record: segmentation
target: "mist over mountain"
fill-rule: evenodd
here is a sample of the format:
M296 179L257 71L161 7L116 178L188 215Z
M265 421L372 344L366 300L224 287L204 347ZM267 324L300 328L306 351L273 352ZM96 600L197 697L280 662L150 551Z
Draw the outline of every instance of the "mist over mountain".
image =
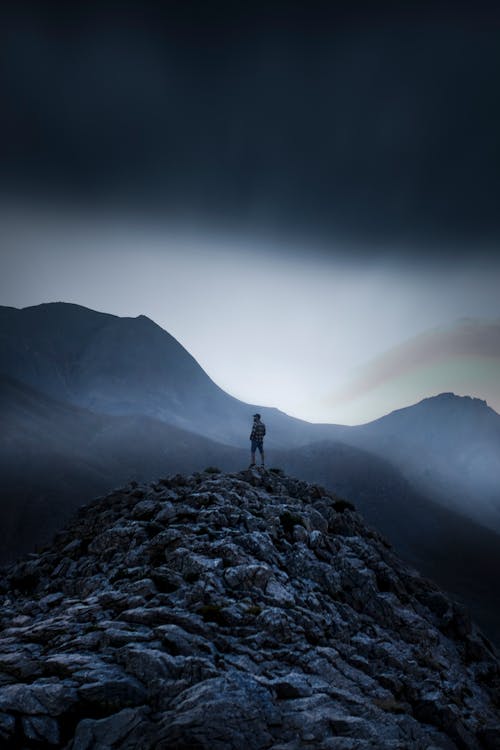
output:
M500 416L481 399L457 396L451 393L444 393L436 397L425 399L411 408L401 409L346 434L343 439L391 461L415 487L441 503L499 531L500 527Z
M0 376L0 407L2 418L2 430L0 436L0 562L32 550L35 546L48 542L79 505L119 484L132 480L145 480L157 475L159 471L193 471L201 465L215 464L227 470L234 470L247 460L246 453L144 415L116 416L100 414L56 400L5 376Z
M4 0L0 8L0 452L0 750L500 750L500 210L500 4L436 0L431 3L346 2L198 2ZM265 467L250 463L249 434L256 411L265 422Z
M495 529L500 529L500 416L480 400L445 394L425 400L414 406L398 410L369 424L355 427L313 424L291 417L278 410L242 402L228 395L210 379L192 356L170 335L146 317L123 318L64 303L52 303L21 309L0 307L0 336L1 372L55 398L101 413L115 415L145 415L232 446L246 448L251 414L258 410L272 427L266 442L270 450L303 445L321 440L337 440L368 451L388 460L420 491L441 503Z
M400 554L466 602L491 636L500 639L500 609L494 572L500 567L498 535L484 528L485 524L497 530L498 496L494 479L498 458L500 417L479 400L444 394L359 427L309 424L272 409L248 405L224 393L176 340L147 318L120 318L62 302L22 309L0 308L0 401L3 430L0 438L2 557L5 561L47 542L77 506L129 480L148 481L163 471L193 471L212 465L231 471L247 464L251 416L258 408L269 429L266 444L268 465L276 465L310 481L317 481L355 503L368 520L386 534Z
M349 498L367 521L389 539L398 553L418 569L465 602L491 637L500 642L500 599L498 585L498 571L500 567L500 538L498 533L436 502L430 494L417 490L392 463L372 453L340 442L323 441L306 446L277 453L276 462L288 472L308 481L318 482L340 496Z
M195 360L176 340L147 317L123 318L67 303L50 303L21 309L0 307L0 323L1 371L55 398L101 413L116 415L142 414L226 443L246 445L249 428L249 415L258 409L265 419L272 420L271 445L287 445L306 442L318 433L318 429L274 409L243 403L227 394L212 381Z

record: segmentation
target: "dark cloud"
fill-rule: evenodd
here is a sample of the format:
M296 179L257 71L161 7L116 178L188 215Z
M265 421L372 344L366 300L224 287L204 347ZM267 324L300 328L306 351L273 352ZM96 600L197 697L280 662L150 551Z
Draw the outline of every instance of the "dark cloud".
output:
M72 195L78 200L121 205L166 216L226 223L245 230L259 228L305 236L347 238L374 245L382 243L468 248L500 238L500 13L477 4L473 11L459 3L433 3L431 8L404 3L404 8L374 3L306 6L293 3L257 5L198 3L135 4L75 3L62 10L51 4L15 5L6 9L1 34L3 110L1 124L3 191Z

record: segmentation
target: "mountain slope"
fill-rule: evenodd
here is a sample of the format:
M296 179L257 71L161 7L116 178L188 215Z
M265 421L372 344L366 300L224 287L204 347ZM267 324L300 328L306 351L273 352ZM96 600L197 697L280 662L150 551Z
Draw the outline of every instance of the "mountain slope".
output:
M250 432L252 414L258 409L266 420L274 424L269 439L270 445L280 446L304 443L324 429L329 434L329 427L320 428L290 417L275 409L246 404L228 395L213 382L188 352L171 336L147 317L122 318L66 303L50 303L22 309L0 307L0 371L52 397L104 414L121 415L142 414L231 445L240 443Z
M163 471L189 471L215 463L225 469L240 467L248 458L246 453L142 415L121 417L97 414L50 398L10 378L0 377L0 412L2 416L2 430L0 436L0 559L4 560L33 549L35 545L49 541L52 535L83 501L130 479L149 479Z
M258 409L269 427L266 443L270 451L296 447L321 440L336 440L373 453L391 462L417 491L500 532L500 416L480 400L444 394L397 411L371 423L354 427L312 424L288 416L277 410L246 404L226 394L211 380L188 352L170 335L146 317L121 318L67 303L50 303L22 309L0 307L0 371L52 397L102 413L116 415L145 415L229 445L246 448L251 416Z
M441 503L500 531L500 416L482 400L468 397L459 397L449 392L424 400L414 406L398 410L382 418L341 434L342 439L355 446L364 448L394 464L415 488Z
M147 417L116 417L101 415L51 399L13 380L0 377L0 408L3 418L3 429L0 438L0 561L6 562L47 542L62 526L74 509L90 497L100 495L129 480L150 480L162 472L191 471L214 465L227 470L245 467L249 458L247 451L229 447ZM306 480L320 482L330 489L354 501L368 521L388 537L401 556L463 600L490 636L500 644L500 604L496 572L500 567L500 539L497 535L417 494L392 465L369 453L340 443L323 442L298 449L271 453L273 463Z
M367 521L387 537L401 557L466 603L491 638L500 644L500 591L498 585L498 571L500 567L500 536L495 532L448 508L437 503L421 492L417 492L392 464L371 453L340 443L325 441L296 449L282 452L273 457L284 470L307 481L318 482L334 492L353 501Z
M123 488L82 510L78 518L46 551L5 571L3 594L0 598L0 730L4 748L48 746L74 750L93 747L222 750L367 748L473 750L498 748L500 664L493 651L463 611L430 582L403 564L345 503L317 487L268 472L250 471L232 475L199 474L175 477L133 489Z
M83 499L105 492L128 479L149 479L163 471L190 471L214 464L228 470L246 465L250 417L257 407L241 403L218 388L178 342L147 318L120 318L62 302L21 309L0 307L0 368L41 389L38 393L5 377L0 383L0 415L3 423L0 439L0 559L6 560L47 540ZM451 510L498 529L500 459L499 416L481 401L444 394L399 411L367 425L352 427L307 424L272 409L260 409L268 426L267 460L307 479L318 481L354 500L374 525L385 533L403 556L468 602L491 636L500 637L500 613L494 571L498 569L497 538ZM316 443L332 436L336 443Z

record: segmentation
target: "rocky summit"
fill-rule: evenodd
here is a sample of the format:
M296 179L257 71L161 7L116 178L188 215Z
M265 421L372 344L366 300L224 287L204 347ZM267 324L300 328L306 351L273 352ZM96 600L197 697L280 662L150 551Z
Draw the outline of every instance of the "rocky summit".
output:
M188 476L175 475L147 485L131 484L89 504L51 546L3 571L0 614L0 748L21 748L203 750L299 750L356 750L366 748L414 750L500 749L500 666L492 647L471 622L463 607L449 599L438 587L401 562L378 533L367 527L352 505L320 487L290 478L278 470L223 474L214 468Z

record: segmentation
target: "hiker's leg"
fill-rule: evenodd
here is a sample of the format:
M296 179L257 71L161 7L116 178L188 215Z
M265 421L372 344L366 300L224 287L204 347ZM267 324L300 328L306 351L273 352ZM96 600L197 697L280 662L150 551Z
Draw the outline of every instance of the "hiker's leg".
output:
M264 457L263 444L262 442L258 444L258 449L260 453L261 461L261 465L264 466Z
M251 461L250 466L254 466L255 464L255 453L256 447L253 441L252 440L251 451Z

